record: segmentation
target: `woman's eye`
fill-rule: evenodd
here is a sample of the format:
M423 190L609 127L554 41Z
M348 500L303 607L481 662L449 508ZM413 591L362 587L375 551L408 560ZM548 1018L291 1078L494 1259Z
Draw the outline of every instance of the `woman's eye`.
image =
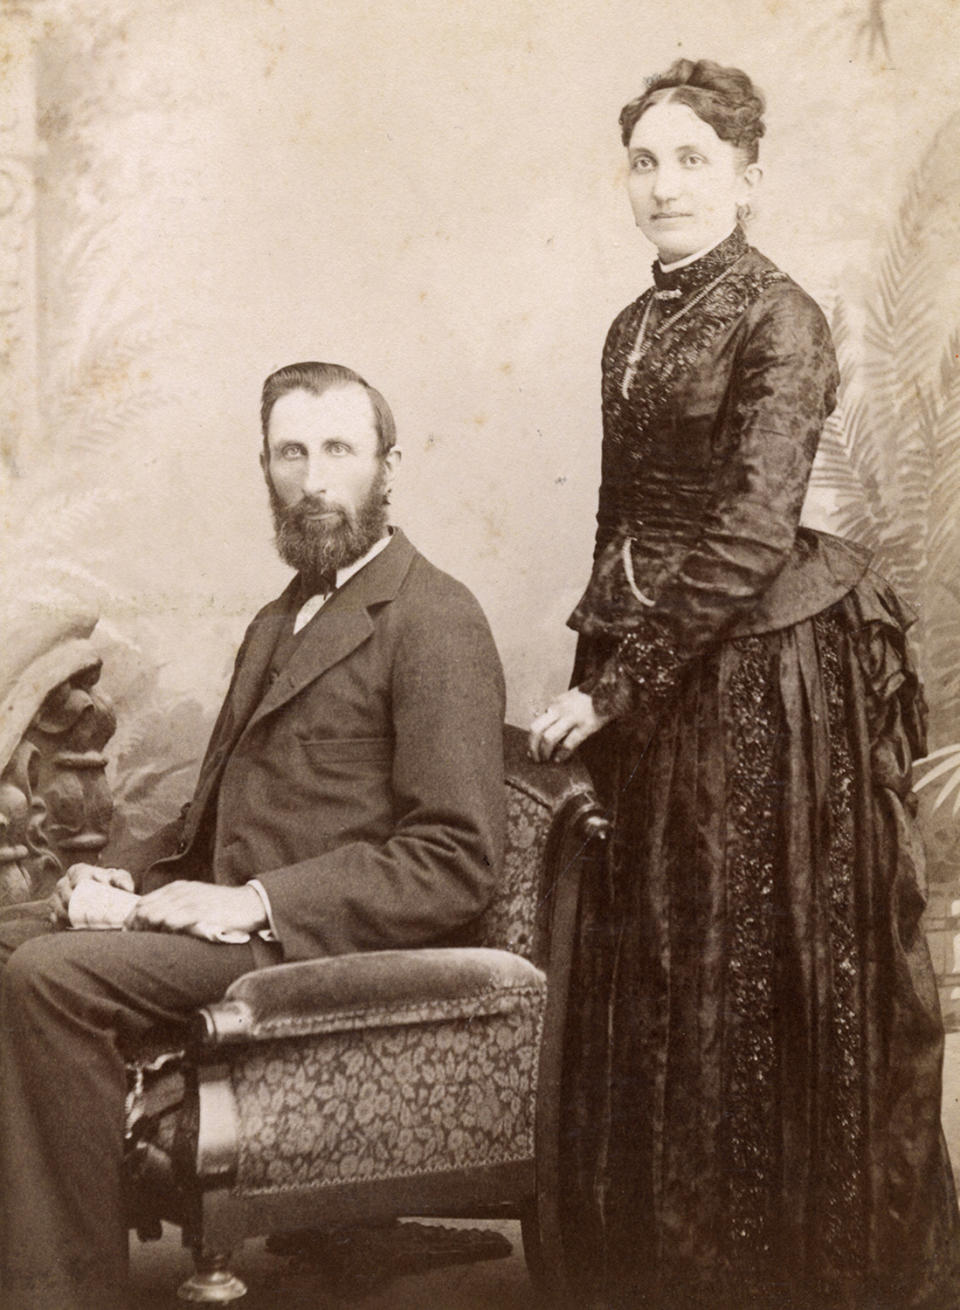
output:
M705 157L695 153L691 153L684 157L683 163L686 167L695 168L702 166L706 162Z
M643 156L639 156L634 158L632 166L635 171L648 171L653 168L653 160L649 157Z

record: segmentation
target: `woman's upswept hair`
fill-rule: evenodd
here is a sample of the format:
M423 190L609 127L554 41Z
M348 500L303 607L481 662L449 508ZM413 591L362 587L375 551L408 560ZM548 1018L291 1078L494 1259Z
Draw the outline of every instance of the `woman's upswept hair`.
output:
M759 154L758 143L765 130L762 116L765 109L764 96L741 69L723 66L708 60L679 59L663 74L652 79L644 93L624 106L619 117L622 143L627 146L636 123L653 104L671 99L687 106L712 128L721 139L727 141L743 153L745 165L755 163Z

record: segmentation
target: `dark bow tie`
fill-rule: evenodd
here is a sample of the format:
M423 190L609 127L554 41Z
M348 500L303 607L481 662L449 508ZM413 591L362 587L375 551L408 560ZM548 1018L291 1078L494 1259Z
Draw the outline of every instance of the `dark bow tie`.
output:
M328 596L336 590L336 570L305 577L301 575L299 591L299 604L301 605L314 596L319 595Z

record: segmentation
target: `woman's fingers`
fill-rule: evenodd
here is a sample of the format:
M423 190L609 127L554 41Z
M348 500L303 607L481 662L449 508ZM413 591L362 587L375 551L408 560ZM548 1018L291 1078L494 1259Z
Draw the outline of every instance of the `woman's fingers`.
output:
M540 762L545 762L553 758L558 747L566 738L574 726L574 722L568 713L560 713L552 707L531 724L530 743L530 751L532 758Z
M590 736L605 724L606 720L597 714L591 696L576 687L557 697L545 711L536 717L531 725L529 740L529 752L534 761L545 762L552 759L561 763Z
M553 722L553 711L551 707L534 718L531 724L528 740L528 748L531 758L538 762L542 762L549 758L549 752L544 754L545 745L544 736L548 728Z
M576 723L571 725L568 731L555 748L552 757L556 763L563 763L579 746L589 735L582 724Z

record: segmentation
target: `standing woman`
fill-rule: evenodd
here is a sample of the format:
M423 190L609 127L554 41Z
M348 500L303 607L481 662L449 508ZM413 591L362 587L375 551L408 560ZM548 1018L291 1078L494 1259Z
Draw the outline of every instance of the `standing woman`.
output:
M904 637L911 618L857 546L797 526L822 425L834 406L838 376L828 326L813 300L746 241L741 224L758 185L763 100L743 71L682 59L620 114L635 222L658 249L653 286L614 320L603 351L603 460L594 573L570 623L581 634L574 688L556 698L530 729L535 758L562 758L581 744L613 822L608 884L584 890L565 1079L562 1202L572 1305L728 1310L952 1310L958 1305L958 1212L939 1120L943 1028L921 922L924 894L922 854L913 828L909 762L924 751L924 703Z

